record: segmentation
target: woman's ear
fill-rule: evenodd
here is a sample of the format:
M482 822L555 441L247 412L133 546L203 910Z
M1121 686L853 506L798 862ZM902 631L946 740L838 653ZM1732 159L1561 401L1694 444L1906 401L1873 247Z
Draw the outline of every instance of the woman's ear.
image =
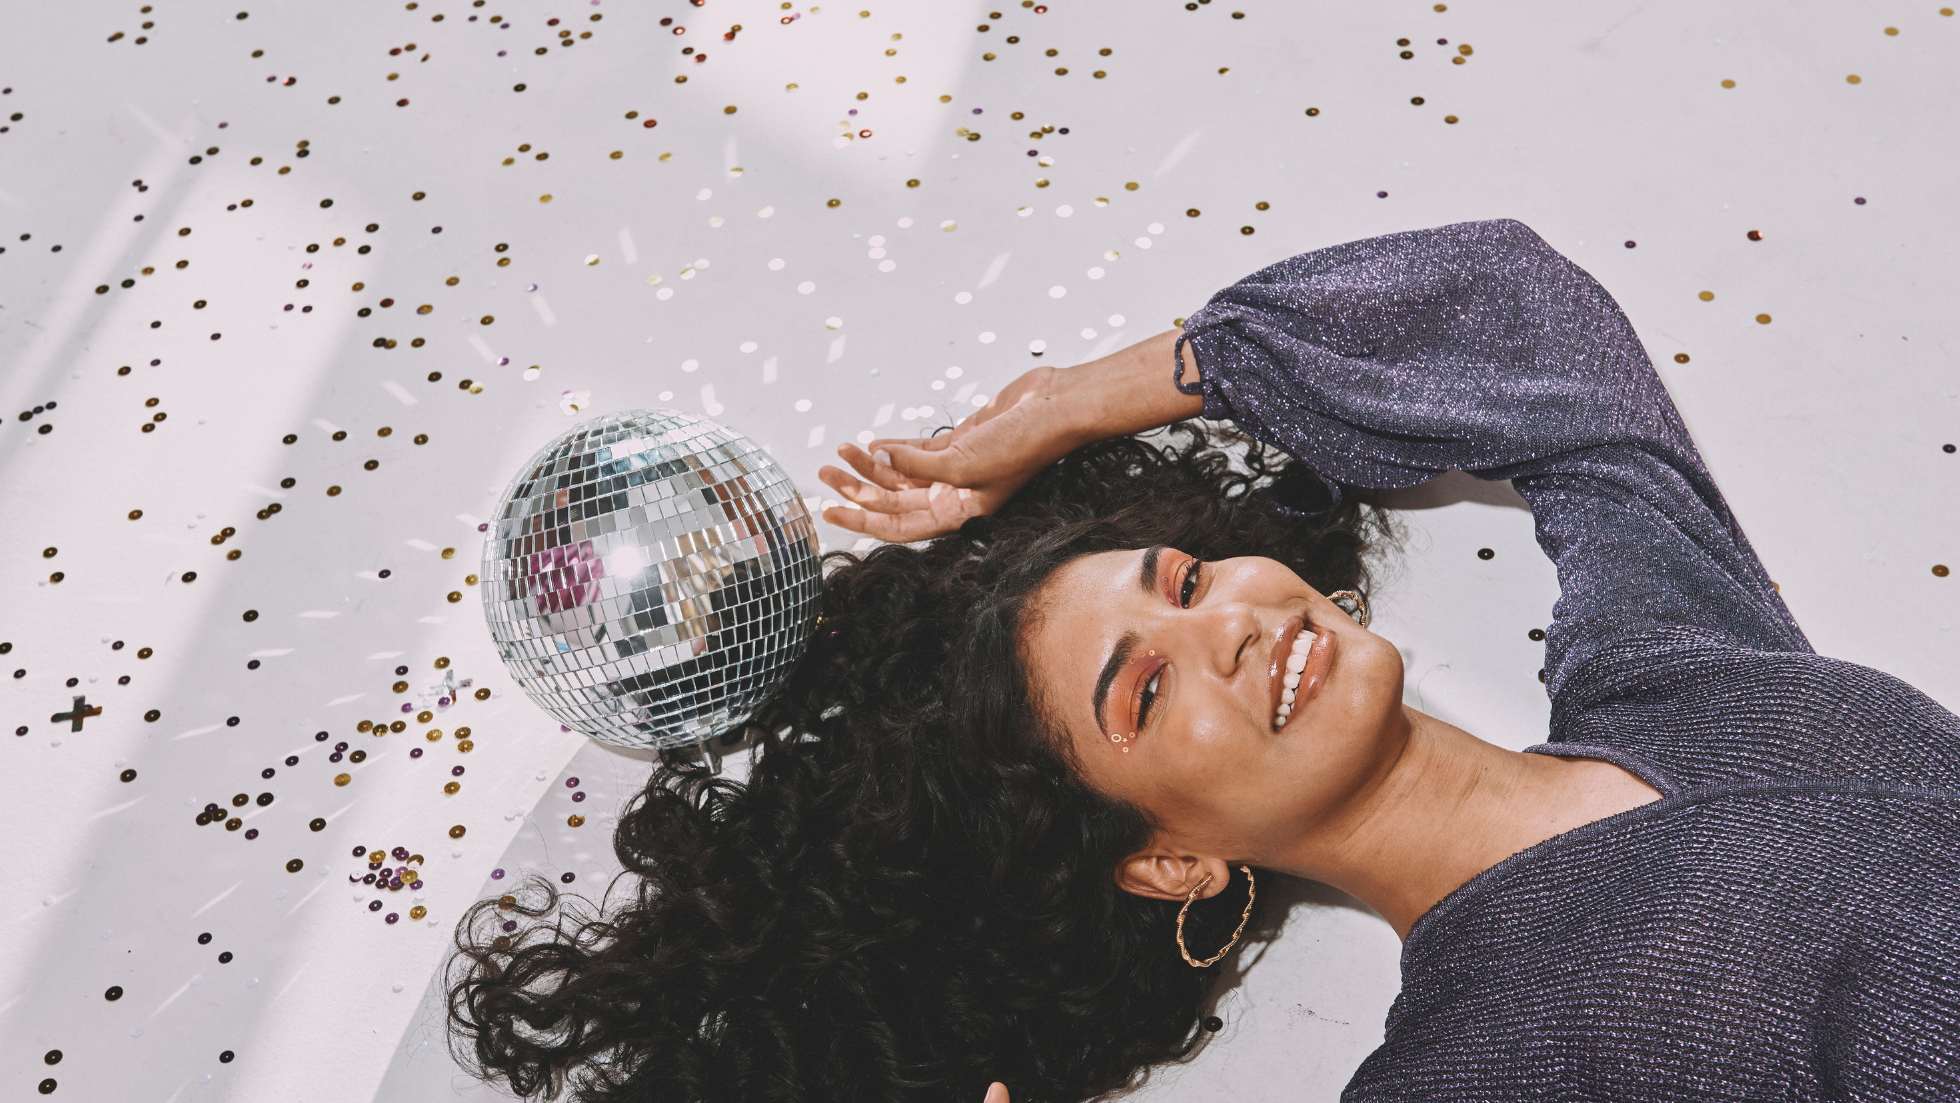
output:
M1133 854L1121 863L1116 872L1117 885L1125 891L1142 897L1183 902L1189 898L1192 890L1203 884L1196 898L1207 899L1223 891L1230 879L1230 865L1222 859L1173 854L1165 850L1154 849Z

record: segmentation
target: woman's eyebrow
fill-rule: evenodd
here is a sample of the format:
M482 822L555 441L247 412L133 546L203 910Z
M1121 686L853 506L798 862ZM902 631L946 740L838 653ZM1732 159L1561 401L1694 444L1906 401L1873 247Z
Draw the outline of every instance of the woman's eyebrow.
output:
M1135 632L1127 632L1117 643L1101 669L1095 688L1092 704L1099 734L1106 731L1105 706L1109 689L1115 677L1131 656L1141 639Z
M1092 706L1097 721L1099 733L1106 731L1105 704L1108 690L1117 674L1133 653L1140 639L1135 632L1128 632L1121 638L1102 666L1094 691ZM1157 576L1162 546L1153 546L1145 551L1142 557L1139 576L1139 586L1146 595L1155 595L1158 590Z

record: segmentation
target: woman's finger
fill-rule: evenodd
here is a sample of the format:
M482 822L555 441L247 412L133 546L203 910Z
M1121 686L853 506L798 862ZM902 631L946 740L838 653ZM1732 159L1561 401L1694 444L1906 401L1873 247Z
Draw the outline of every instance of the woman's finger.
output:
M958 527L958 520L949 526L937 521L927 511L916 511L900 514L890 514L871 511L833 507L823 511L823 519L833 525L887 542L906 543L929 538Z
M907 480L886 462L880 461L870 454L852 444L839 445L837 452L861 476L889 490L911 489L916 484Z
M1004 1084L995 1081L987 1090L983 1103L1010 1103L1008 1090Z
M967 476L966 467L970 465L968 450L948 445L935 450L916 448L895 442L883 450L888 454L890 466L902 476L918 481L967 485L975 481Z
M930 509L932 501L940 494L930 485L890 491L874 485L857 481L835 468L826 466L819 471L819 479L843 496L864 509L883 513L894 514Z
M916 438L881 438L873 441L864 447L875 457L882 451L887 451L893 446L903 446L928 451L942 450L952 442L952 434L943 434L934 437Z

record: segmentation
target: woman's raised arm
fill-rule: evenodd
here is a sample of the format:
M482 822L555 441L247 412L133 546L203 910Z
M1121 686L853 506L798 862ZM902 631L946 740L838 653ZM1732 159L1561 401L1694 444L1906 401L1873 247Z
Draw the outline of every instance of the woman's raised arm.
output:
M1336 483L1367 488L1407 487L1454 468L1488 479L1509 479L1532 506L1540 545L1558 566L1562 591L1547 642L1547 678L1553 697L1587 660L1616 641L1672 628L1741 646L1772 651L1810 651L1713 481L1633 329L1605 289L1520 222L1498 220L1459 224L1353 242L1296 256L1226 288L1186 321L1188 342L1204 360L1204 414L1231 418L1259 440L1281 447Z
M992 513L1043 468L1077 448L1094 441L1144 431L1197 415L1203 406L1200 397L1181 393L1172 381L1173 347L1180 331L1172 330L1090 363L1064 370L1045 366L1024 374L951 432L927 439L873 441L865 450L846 443L837 452L865 481L834 467L821 468L819 478L862 509L832 508L823 513L829 523L888 541L909 542L952 531L969 517Z
M1631 326L1604 288L1519 222L1501 219L1388 235L1300 254L1227 287L1176 330L1080 368L1030 371L954 432L930 440L873 442L889 463L848 445L839 452L869 483L828 467L823 480L865 509L826 511L830 522L886 540L915 540L956 528L966 517L993 511L1042 467L1089 440L1147 429L1193 415L1230 420L1261 441L1284 449L1338 486L1379 489L1409 487L1452 469L1510 481L1532 506L1540 545L1559 567L1562 594L1547 636L1547 678L1553 697L1586 660L1613 643L1663 627L1685 629L1729 643L1767 650L1810 650L1715 485Z

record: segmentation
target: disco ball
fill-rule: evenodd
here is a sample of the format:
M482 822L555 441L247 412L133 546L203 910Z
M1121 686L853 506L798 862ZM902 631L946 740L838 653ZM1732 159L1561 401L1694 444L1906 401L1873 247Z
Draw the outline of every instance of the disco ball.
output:
M786 473L754 442L709 420L666 410L625 412L585 421L539 451L526 463L498 502L481 570L486 618L503 663L531 699L561 723L604 743L648 749L703 741L739 726L779 685L812 636L820 605L821 578L815 525Z

